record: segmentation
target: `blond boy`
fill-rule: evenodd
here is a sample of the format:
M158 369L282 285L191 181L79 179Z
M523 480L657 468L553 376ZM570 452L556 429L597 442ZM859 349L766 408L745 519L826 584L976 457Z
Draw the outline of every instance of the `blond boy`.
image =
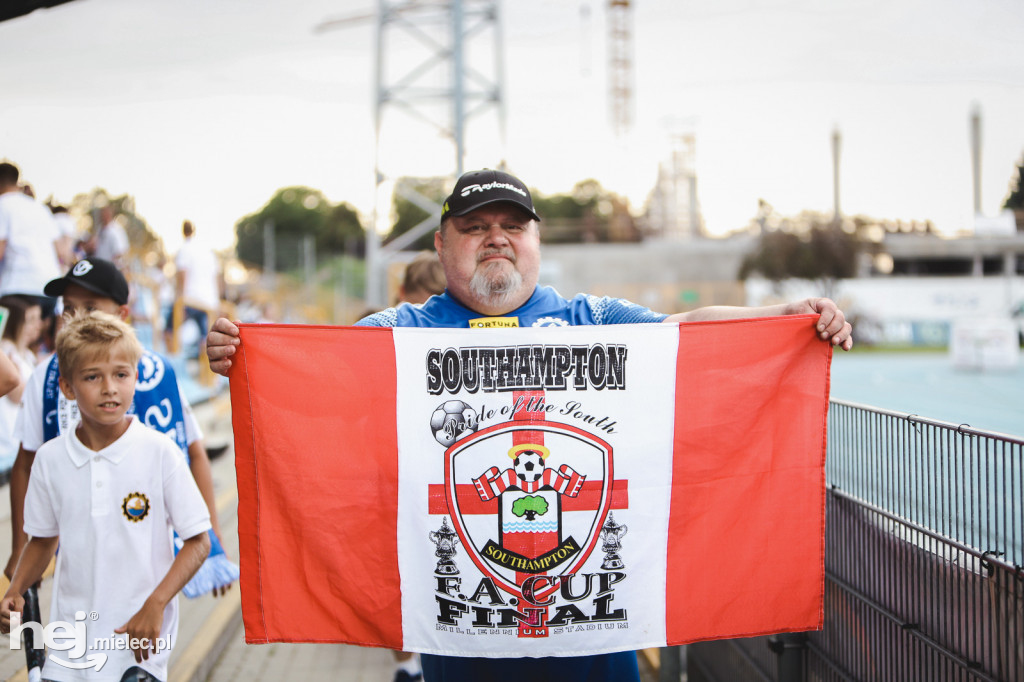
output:
M21 613L23 592L40 578L60 542L49 624L66 623L69 631L85 628L69 648L52 651L43 668L43 679L58 681L89 680L119 680L134 668L131 679L167 680L167 664L177 631L177 594L198 569L209 551L209 513L179 448L169 437L149 428L127 412L134 398L137 366L142 350L130 326L113 316L96 312L75 317L58 333L57 346L61 392L78 403L80 419L75 428L42 445L35 456L25 500L24 530L31 538L22 553L9 588L0 605L0 632L11 629L12 612ZM175 557L171 528L185 541Z

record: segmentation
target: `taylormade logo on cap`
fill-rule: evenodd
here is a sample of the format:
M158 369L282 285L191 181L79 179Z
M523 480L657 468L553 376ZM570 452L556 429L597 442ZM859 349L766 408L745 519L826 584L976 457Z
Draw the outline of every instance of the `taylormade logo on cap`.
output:
M461 196L465 197L474 192L482 192L493 189L506 189L514 191L524 197L528 197L528 194L520 188L514 185L500 182L492 182L481 185L477 184L468 185L462 189Z

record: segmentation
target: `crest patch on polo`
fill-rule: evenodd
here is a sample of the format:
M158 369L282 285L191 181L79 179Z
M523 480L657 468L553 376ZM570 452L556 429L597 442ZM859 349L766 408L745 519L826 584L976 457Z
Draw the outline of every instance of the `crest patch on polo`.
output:
M136 523L142 520L147 516L150 509L150 503L147 497L143 493L137 492L133 492L124 498L122 505L122 510L125 517L131 522Z

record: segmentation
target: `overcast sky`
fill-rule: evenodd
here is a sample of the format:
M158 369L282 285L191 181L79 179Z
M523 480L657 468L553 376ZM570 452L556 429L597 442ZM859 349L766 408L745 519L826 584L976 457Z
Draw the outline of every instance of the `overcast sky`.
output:
M503 4L508 142L501 151L494 116L481 116L469 126L466 168L493 166L503 157L525 182L545 193L563 192L588 176L629 197L639 211L669 150L672 130L696 133L699 200L709 229L718 234L747 225L762 197L783 214L832 209L831 133L842 131L842 209L879 218L929 220L949 233L972 224L969 114L976 105L983 117L983 212L997 213L1024 148L1024 4L1016 0L634 0L634 132L619 141L611 135L607 94L605 1L518 0ZM306 185L322 190L334 201L350 200L369 218L373 207L374 128L374 23L356 23L319 34L312 29L324 19L374 11L374 0L79 0L0 24L0 156L18 164L39 195L64 201L95 186L135 196L137 209L176 249L182 219L194 219L204 240L219 248L231 244L235 220L258 209L283 185ZM388 114L381 134L381 167L391 175L453 173L452 148L432 130L396 110ZM393 32L392 69L417 57L414 40ZM491 58L476 42L469 56L484 71Z

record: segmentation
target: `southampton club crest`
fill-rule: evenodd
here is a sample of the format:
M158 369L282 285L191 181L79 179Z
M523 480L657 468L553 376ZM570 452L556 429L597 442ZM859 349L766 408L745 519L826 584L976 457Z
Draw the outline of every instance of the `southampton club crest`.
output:
M431 428L438 442L445 446L445 494L454 529L470 560L494 585L513 597L512 603L523 602L525 590L529 601L545 600L559 589L560 578L579 572L600 541L612 498L613 450L605 440L572 425L545 420L542 413L529 410L529 403L543 400L542 394L530 398L512 420L480 429L476 412L462 401L450 400L438 406L431 418Z

